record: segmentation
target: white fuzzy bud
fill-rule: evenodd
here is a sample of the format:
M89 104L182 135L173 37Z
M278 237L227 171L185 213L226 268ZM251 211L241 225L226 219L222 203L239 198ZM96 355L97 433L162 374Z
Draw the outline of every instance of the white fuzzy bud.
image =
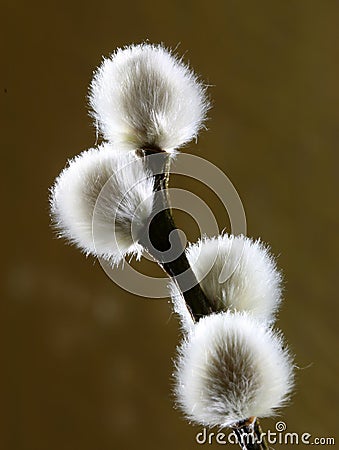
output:
M255 318L268 322L273 322L275 313L281 303L281 274L277 269L275 261L268 248L259 240L253 240L242 235L238 236L224 234L217 237L205 238L194 244L190 244L186 251L187 257L194 273L210 303L215 311L235 310L251 312ZM171 285L172 298L175 309L183 319L185 329L189 329L192 325L192 319L184 304L184 298L173 281ZM224 272L229 276L223 277Z
M158 45L140 44L119 49L109 58L105 59L95 74L90 88L89 101L98 127L105 139L117 144L121 148L131 149L148 147L159 148L168 151L178 148L196 137L203 124L208 106L204 87L198 80L195 74L179 59L162 46Z
M245 313L232 313L228 312L211 315L201 319L194 327L181 347L176 374L176 394L178 403L188 418L193 422L207 426L229 426L252 417L268 417L275 413L278 408L282 407L288 398L293 386L293 366L291 357L284 347L280 334L275 333L261 322L255 321L252 316Z
M146 170L142 159L137 157L134 152L119 152L109 144L103 144L99 148L87 150L69 161L68 165L60 174L51 190L50 202L52 218L60 236L64 237L75 244L87 254L91 254L107 259L113 264L118 264L126 254L136 254L139 258L143 249L138 243L138 233L142 232L152 211L153 203L153 186L154 182L150 172Z

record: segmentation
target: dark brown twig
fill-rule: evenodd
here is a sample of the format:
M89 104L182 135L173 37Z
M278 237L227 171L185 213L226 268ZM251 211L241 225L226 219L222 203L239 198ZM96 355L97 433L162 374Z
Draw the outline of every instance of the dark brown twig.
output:
M170 162L170 156L166 153L158 153L152 156L144 149L145 160L148 167L155 175L154 183L156 192L154 208L154 215L146 230L143 238L140 242L161 266L171 278L175 279L182 293L189 310L194 320L197 321L202 317L211 313L212 309L195 276L186 257L185 252L174 222L167 190L168 185ZM170 257L172 252L173 258Z
M175 280L183 296L194 321L197 322L202 317L214 312L212 307L197 281L188 261L174 222L168 194L169 175L171 158L167 153L155 148L139 149L139 156L145 158L145 164L154 174L154 188L156 192L154 207L154 214L140 242L171 278ZM238 438L238 442L243 450L269 450L261 429L258 418L251 418L233 427L234 432ZM176 256L171 259L167 253L172 250ZM165 252L167 257L162 257Z
M233 427L233 430L238 439L238 443L243 450L268 450L268 446L264 435L261 428L260 423L258 418L251 418Z

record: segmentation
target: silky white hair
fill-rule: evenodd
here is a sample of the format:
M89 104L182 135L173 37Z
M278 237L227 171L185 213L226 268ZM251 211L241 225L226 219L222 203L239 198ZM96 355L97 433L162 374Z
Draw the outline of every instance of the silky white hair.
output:
M134 149L139 148L157 148L168 151L178 148L196 137L203 124L209 105L206 95L206 88L198 79L196 75L177 57L161 45L141 44L118 49L109 57L105 59L94 75L90 88L89 101L92 110L92 114L104 138L119 145L120 148Z
M126 254L134 254L140 258L143 249L138 242L138 233L142 232L152 211L153 205L153 180L152 173L145 169L143 160L136 156L135 152L119 152L109 144L103 144L98 148L93 148L82 153L69 161L68 165L60 174L51 190L50 202L52 219L61 237L65 237L71 242L77 245L86 255L91 254L104 258L114 264L118 264Z
M205 426L229 426L252 417L269 417L285 404L293 386L293 365L291 356L285 348L280 334L267 327L261 322L256 321L250 314L226 312L207 316L196 323L179 350L179 356L175 373L177 402L189 420Z
M216 237L206 237L191 245L186 250L186 254L193 271L214 311L234 310L251 312L258 319L272 323L276 312L281 302L281 285L282 277L277 268L276 263L268 248L259 240L254 240L242 235L236 236L225 234ZM171 286L171 294L175 310L182 318L184 328L189 329L193 323L190 315L185 307L185 300L173 280Z

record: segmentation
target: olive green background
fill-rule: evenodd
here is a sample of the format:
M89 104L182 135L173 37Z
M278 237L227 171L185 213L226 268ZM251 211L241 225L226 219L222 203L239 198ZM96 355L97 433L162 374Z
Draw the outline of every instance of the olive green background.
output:
M185 149L214 163L229 176L243 200L248 222L248 234L270 243L285 275L285 300L277 323L288 339L298 365L296 393L291 404L281 412L289 431L335 437L338 398L337 331L338 303L338 206L337 189L339 121L339 4L336 0L300 1L186 1L158 2L70 1L46 2L2 1L1 75L2 123L2 169L4 217L2 237L4 273L3 352L0 447L6 450L32 450L195 449L195 434L202 429L187 424L173 407L171 374L180 328L167 300L149 300L129 294L113 284L96 262L55 238L49 226L48 189L68 158L95 144L95 132L86 110L86 93L92 73L102 58L119 46L148 39L176 48L211 87L209 91L214 103L207 128L198 141ZM225 210L210 198L221 228L228 225ZM275 420L263 420L263 427L274 429ZM157 267L144 265L148 272L161 275ZM189 222L179 218L184 227Z

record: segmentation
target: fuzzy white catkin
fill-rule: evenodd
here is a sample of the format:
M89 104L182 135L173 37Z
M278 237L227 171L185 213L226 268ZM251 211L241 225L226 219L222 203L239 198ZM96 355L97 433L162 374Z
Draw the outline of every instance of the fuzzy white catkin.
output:
M176 374L176 392L177 402L189 420L205 426L229 426L251 417L269 417L288 400L293 384L293 362L288 350L284 349L281 336L248 314L227 312L206 316L196 323L179 350Z
M103 135L105 139L117 144L122 148L132 149L139 148L158 148L168 151L178 148L196 137L203 124L209 105L204 86L193 72L177 57L161 45L140 44L118 49L108 58L104 59L94 76L90 87L89 100L97 126Z
M137 157L134 152L119 152L109 144L103 144L98 148L94 148L84 152L69 161L68 165L60 174L51 190L50 202L52 218L60 236L66 238L83 250L86 255L91 254L104 258L114 264L118 264L126 254L135 254L140 257L143 249L138 243L138 233L142 231L152 211L153 203L153 179L150 173L145 169L143 160Z
M224 234L217 237L206 237L194 244L190 244L186 251L186 255L194 273L199 281L202 289L213 306L214 311L234 310L251 312L257 319L272 323L276 312L281 302L281 284L282 278L280 273L277 269L276 263L268 248L259 240L254 240L242 235L236 236ZM181 316L184 328L189 329L192 325L192 319L185 306L184 298L172 280L171 285L172 299L176 312ZM225 264L230 276L225 280L219 280Z

